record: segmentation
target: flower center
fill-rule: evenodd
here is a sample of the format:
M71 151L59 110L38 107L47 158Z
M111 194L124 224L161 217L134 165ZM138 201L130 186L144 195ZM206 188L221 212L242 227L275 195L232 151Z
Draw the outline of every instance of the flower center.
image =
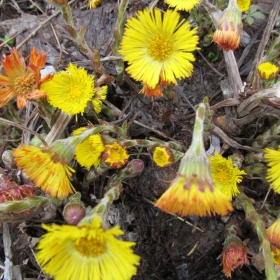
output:
M81 91L79 86L75 84L74 85L70 85L67 91L67 93L69 97L69 98L74 99L78 98L82 95L82 91Z
M32 92L36 86L36 81L35 74L32 72L27 72L19 76L15 79L14 85L14 89L18 95L24 96Z
M105 253L106 251L106 249L105 242L101 240L93 239L88 240L87 238L81 238L78 244L74 244L75 249L83 256L87 257L88 258L95 258Z
M172 44L170 40L169 39L165 37L160 35L155 35L151 40L148 46L148 52L149 54L153 59L161 62L165 60L169 57L173 50Z
M215 174L216 172L215 176L215 180L220 184L226 184L229 180L230 176L231 178L228 168L224 168L221 166L216 170Z

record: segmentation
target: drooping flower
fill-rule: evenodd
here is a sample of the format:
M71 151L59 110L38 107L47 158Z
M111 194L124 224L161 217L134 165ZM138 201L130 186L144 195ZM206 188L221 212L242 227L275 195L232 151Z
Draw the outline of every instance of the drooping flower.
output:
M162 210L171 213L183 216L190 215L195 215L202 216L219 214L220 215L226 215L228 212L233 210L230 200L214 186L210 173L210 164L205 151L203 141L203 123L205 115L205 104L200 104L196 112L196 118L192 142L190 147L182 159L180 165L177 176L175 178L172 182L168 190L156 201L155 205Z
M136 243L119 240L117 236L123 235L123 231L117 226L110 229L106 229L101 226L101 221L96 215L91 223L81 223L77 226L65 225L50 225L52 226L42 225L47 232L40 241L37 248L39 251L36 255L38 262L46 273L58 280L100 280L104 279L111 280L127 280L136 274L137 268L136 267L139 263L140 257L135 255L131 247Z
M26 107L27 100L31 100L36 98L40 98L45 96L45 91L40 88L41 84L46 81L50 80L53 76L49 74L42 79L41 80L40 71L44 66L46 62L46 56L43 50L38 54L36 48L32 48L30 53L29 62L26 66L26 59L23 57L21 52L19 53L16 48L10 50L10 55L4 57L4 61L0 62L3 67L5 71L5 75L0 75L0 86L3 88L0 88L0 107L2 107L13 98L16 98L17 102L17 107L22 108Z
M69 115L83 113L86 107L88 102L92 99L96 91L94 84L94 76L90 76L85 69L79 68L71 63L70 63L66 70L55 74L52 80L42 85L43 89L47 92L48 101L51 105L60 109L64 112Z
M269 81L267 80L272 80L277 76L279 69L276 65L269 62L264 62L258 66L258 70L260 77L264 80Z
M215 187L216 187L231 200L232 200L232 196L236 196L239 192L239 191L236 185L242 181L242 175L246 175L245 171L239 169L233 165L232 160L231 158L225 159L221 154L217 153L212 157L209 157L210 164L211 174Z
M168 10L164 13L157 9L146 10L137 12L136 17L128 19L119 52L125 61L128 61L129 66L126 70L134 79L141 82L151 91L157 87L156 94L159 95L158 88L160 84L177 84L176 79L190 77L193 70L192 62L196 60L192 52L196 50L199 38L196 34L196 29L191 30L189 23L184 20L180 20L180 16L176 11Z
M194 7L200 3L200 0L163 0L171 7L176 9L174 10L182 10L189 11L193 9Z
M76 146L76 152L75 150L76 159L80 165L85 167L89 170L93 165L96 168L100 163L102 153L105 149L105 146L103 142L102 138L100 134L94 134L85 139L85 140Z
M102 86L104 87L97 87L93 98L92 101L93 106L96 113L100 113L101 112L101 108L102 100L104 100L106 99L108 87L106 86Z
M15 162L19 168L23 170L35 184L48 194L54 197L63 198L75 192L74 188L71 183L72 175L75 171L67 165L66 157L62 156L64 147L60 143L56 143L60 145L50 146L46 148L40 148L26 145L22 145L17 148L13 150L14 158Z
M280 248L280 218L279 218L267 229L267 233L268 239L271 243Z
M97 7L100 2L102 2L102 0L89 0L89 8L92 9Z
M280 147L279 145L278 150L275 150L268 148L265 149L264 157L267 164L269 168L268 167L267 173L266 180L272 184L270 184L274 191L280 194Z
M118 143L116 142L114 142L105 146L106 147L103 153L102 152L102 157L106 165L107 165L112 168L119 168L127 164L127 163L129 156L125 148Z
M235 1L230 1L228 8L224 10L220 21L218 27L213 36L213 42L217 43L219 48L221 48L225 50L225 51L234 50L239 46L240 40L242 33L243 26L242 25L241 13L237 6L232 3Z
M153 160L158 166L163 167L169 166L173 164L174 160L174 158L172 152L169 148L165 147L156 147L153 154Z
M64 207L63 212L63 216L67 224L72 225L76 225L84 218L86 213L84 204L80 201L72 201L70 200Z
M249 264L246 248L245 247L241 240L236 236L232 236L227 237L224 243L224 246L222 254L223 273L224 273L226 277L231 277L231 274L236 268L241 267L245 264Z
M252 0L237 0L237 4L239 9L241 12L245 12L249 10L250 9L251 1Z

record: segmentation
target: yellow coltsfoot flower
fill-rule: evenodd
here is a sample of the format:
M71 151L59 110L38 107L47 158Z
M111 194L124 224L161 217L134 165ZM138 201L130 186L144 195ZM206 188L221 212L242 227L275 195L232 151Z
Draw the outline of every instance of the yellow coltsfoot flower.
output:
M137 12L136 17L131 17L127 22L119 52L123 57L124 61L128 61L129 67L125 70L136 80L142 82L151 91L157 87L156 94L160 95L159 84L177 84L176 79L190 77L193 70L193 63L195 58L192 52L198 49L197 45L199 40L195 29L190 30L190 24L184 20L180 20L180 16L176 11L168 10L164 13L157 9L146 10Z
M246 175L245 171L239 169L233 165L232 160L231 158L225 159L221 154L217 153L212 157L209 157L211 174L215 187L216 187L231 200L233 196L236 196L239 192L239 191L236 185L242 181L242 175Z
M40 241L37 248L39 251L36 255L38 261L45 273L58 280L128 280L136 273L140 258L135 254L131 248L136 243L119 240L117 236L123 235L123 231L117 226L110 229L106 229L102 227L100 218L95 216L91 223L81 222L77 226L65 225L50 225L52 226L42 225L47 232Z
M251 1L252 0L237 0L237 4L239 9L241 12L245 12L249 10L250 9Z
M271 183L270 186L272 187L275 192L280 194L280 147L279 145L278 150L275 150L268 148L265 149L264 158L267 163L268 167L267 173L266 180Z
M194 7L200 3L200 0L163 0L171 7L176 9L174 10L182 10L189 11L193 9Z
M192 142L191 146L182 159L180 165L176 178L172 181L170 186L156 202L154 205L164 211L174 214L178 214L182 216L191 215L203 216L219 214L220 215L226 215L228 212L233 210L230 200L217 188L215 187L210 174L210 164L204 148L203 137L203 125L205 114L205 104L200 104L196 112L196 117Z
M277 76L279 69L276 65L269 62L264 62L258 66L258 70L260 77L264 80L269 81L267 80L272 80Z
M105 146L103 142L102 136L99 134L95 134L91 136L90 136L82 142L76 146L75 155L76 155L76 159L80 165L85 167L89 170L93 165L96 168L100 163L102 154L105 149Z
M106 144L104 152L102 153L102 157L104 161L105 164L112 168L118 168L122 167L127 164L128 158L129 158L129 154L127 153L126 148L122 146L118 143L116 142L114 142L110 144Z
M165 147L156 147L153 153L153 161L160 167L166 167L172 165L174 161L174 157L171 150L169 148Z
M66 163L65 159L59 156L55 151L50 149L49 147L45 148L40 148L26 145L22 145L17 148L13 150L14 160L17 166L24 171L35 184L48 194L54 197L62 198L66 197L70 194L74 194L75 190L70 181L72 179L72 175L75 171L70 167ZM61 152L61 150L56 152ZM60 146L62 149L64 148Z
M42 87L46 92L47 94L48 101L51 105L60 109L64 112L69 115L83 113L88 103L93 97L96 92L94 85L94 76L90 76L85 69L76 67L77 66L70 63L66 70L55 74L52 80L43 84Z
M89 8L91 9L96 8L99 4L100 2L101 4L102 0L89 0Z

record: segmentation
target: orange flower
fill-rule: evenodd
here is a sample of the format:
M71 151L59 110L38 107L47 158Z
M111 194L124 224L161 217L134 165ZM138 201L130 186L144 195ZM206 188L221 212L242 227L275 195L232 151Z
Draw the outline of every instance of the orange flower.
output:
M243 264L249 264L247 253L246 249L242 242L237 236L232 236L231 234L225 241L222 255L223 273L224 273L226 277L231 277L231 272L237 268L243 266Z
M139 92L146 95L144 96L151 97L153 99L155 97L159 97L163 96L162 90L160 84L158 84L154 87L156 88L151 88L145 83L143 83L143 89Z
M278 247L280 247L280 218L279 218L267 229L267 233L268 239L269 240L271 244L273 244Z
M31 51L28 65L26 65L26 59L23 57L21 52L19 53L15 48L10 51L11 54L7 56L4 56L4 61L0 62L4 69L6 75L0 75L0 86L4 88L0 88L0 107L2 107L13 98L16 97L17 101L17 107L20 108L26 107L26 101L36 98L40 98L45 96L45 92L40 90L40 85L45 81L51 79L52 75L48 75L41 80L40 71L44 66L46 62L46 55L42 50L38 55L36 48L32 48Z
M234 50L238 47L240 42L240 38L242 34L242 25L241 14L240 10L236 7L230 6L229 4L229 7L223 12L222 17L219 23L218 29L215 32L213 36L213 42L217 43L219 48L221 48L225 50L225 51Z

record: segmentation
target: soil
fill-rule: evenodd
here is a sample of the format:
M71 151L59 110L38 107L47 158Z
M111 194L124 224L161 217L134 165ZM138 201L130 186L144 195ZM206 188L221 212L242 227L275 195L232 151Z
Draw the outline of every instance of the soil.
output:
M178 163L163 169L154 164L148 152L141 152L141 158L145 164L144 171L138 176L124 182L124 191L110 209L108 220L111 225L119 224L125 233L124 239L136 242L135 251L142 259L135 280L150 280L155 279L174 280L227 279L222 271L221 258L226 226L233 223L239 226L241 240L249 240L247 245L251 252L250 263L232 272L232 279L266 279L264 271L253 257L259 254L259 244L258 237L245 217L244 210L237 208L228 216L222 218L218 216L199 218L194 216L183 219L161 212L151 204L168 188L170 181L177 175ZM183 145L186 151L191 142L194 119L192 107L201 102L205 96L209 97L211 107L223 100L220 83L227 75L223 54L213 43L208 46L201 46L201 53L196 53L194 72L191 78L179 81L174 90L176 95L171 111L166 111L167 101L163 98L158 98L153 102L148 98L138 93L142 86L126 76L124 84L119 88L114 82L109 87L108 101L128 116L128 121L134 119L145 126L133 123L129 127L129 137L144 139L151 137L166 140L174 139ZM20 266L24 279L47 279L34 259L35 244L43 233L40 223L63 223L62 206L49 205L42 211L25 220L10 223L13 257L13 263ZM78 48L66 29L62 16L58 14L50 23L46 24L22 45L23 52L26 56L34 45L38 51L44 50L47 54L47 64L52 65L58 70L65 68L70 62L86 68L92 73L90 61ZM111 55L111 46L113 38L113 30L117 17L117 1L106 0L94 10L85 10L83 1L77 1L73 7L76 29L87 26L85 38L89 46L99 50L102 58ZM4 0L0 8L0 38L17 34L16 39L17 46L27 38L36 27L56 11L49 3L41 0L34 1L34 7L30 8L33 2ZM78 191L83 192L82 199L87 206L95 206L95 201L91 197L101 198L110 172L100 180L86 187L82 185L85 169L75 166L76 172L75 185ZM259 178L243 181L245 193L257 202L263 200L269 186ZM258 135L250 125L239 134L230 136L244 146ZM95 116L86 115L71 122L64 134L69 135L73 129L85 125L88 120L97 124ZM132 0L128 7L127 17L131 16L137 11L147 7L149 0ZM241 65L244 82L249 71L245 66L253 60L258 46L257 42ZM252 37L261 26L256 24L252 26L244 24L244 30ZM102 63L111 76L116 76L115 62ZM276 194L271 192L267 200L276 206L280 206L280 201ZM254 2L269 11L272 1ZM237 60L242 56L245 46L241 46L235 53ZM237 149L222 144L226 154L230 154ZM2 163L3 173L15 174L17 170L10 170ZM0 264L5 262L3 244L1 244ZM168 6L161 0L156 6L165 10ZM10 53L7 47L2 47L0 51L1 55ZM224 108L215 111L216 116L225 115ZM135 148L130 151L135 159L140 151ZM217 60L210 62L209 53L217 55ZM17 147L18 142L11 142L9 148ZM188 13L182 12L182 17L187 17ZM19 112L20 116L24 116L23 112ZM1 131L3 139L5 131ZM244 155L247 151L240 150ZM165 118L169 113L170 119ZM3 147L1 152L8 148Z

